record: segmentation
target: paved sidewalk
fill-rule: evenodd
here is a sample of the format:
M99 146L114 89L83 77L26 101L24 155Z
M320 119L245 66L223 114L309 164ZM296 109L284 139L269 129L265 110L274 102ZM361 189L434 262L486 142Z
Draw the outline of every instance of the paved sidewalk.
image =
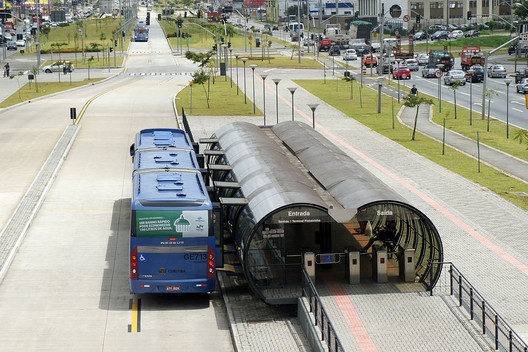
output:
M528 183L528 162L522 160L488 146L480 142L480 160L484 163L522 181ZM417 125L417 131L442 143L443 135L443 127L437 124L432 121L432 112L426 104L420 107ZM465 154L477 159L478 155L477 143L473 140L455 132L446 129L445 134L445 144ZM399 117L400 122L413 129L416 112L416 108L405 107Z

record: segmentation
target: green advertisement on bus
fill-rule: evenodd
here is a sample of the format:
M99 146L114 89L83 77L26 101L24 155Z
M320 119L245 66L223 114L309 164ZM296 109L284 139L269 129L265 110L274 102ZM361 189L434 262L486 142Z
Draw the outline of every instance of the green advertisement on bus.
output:
M136 213L136 236L141 237L201 237L208 236L208 214L207 210L182 211L144 211L138 210Z

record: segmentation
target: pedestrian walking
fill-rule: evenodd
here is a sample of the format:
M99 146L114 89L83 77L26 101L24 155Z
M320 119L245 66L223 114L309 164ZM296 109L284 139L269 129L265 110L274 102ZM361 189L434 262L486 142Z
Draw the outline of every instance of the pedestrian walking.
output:
M9 63L6 63L4 66L4 77L9 77L10 73L10 68Z
M418 90L415 85L413 85L410 91L411 94L415 96L417 96L418 92Z
M62 66L63 64L63 71L64 75L66 75L68 71L67 64L66 66L66 61L63 61Z

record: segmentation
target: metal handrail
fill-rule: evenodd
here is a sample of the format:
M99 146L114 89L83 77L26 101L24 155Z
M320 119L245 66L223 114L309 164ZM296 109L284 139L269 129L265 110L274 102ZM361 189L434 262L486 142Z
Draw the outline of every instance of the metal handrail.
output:
M314 313L315 320L314 322L314 326L320 326L321 332L321 340L326 342L329 351L345 351L341 342L337 335L336 331L332 324L312 281L304 267L302 269L303 276L302 285L302 296L307 297L309 302L310 312Z
M433 295L433 290L441 291L457 298L458 307L464 307L470 318L479 324L482 329L482 334L491 339L494 344L494 349L502 351L509 351L528 352L528 345L497 312L462 274L454 264L450 262L430 262L428 266L437 265L442 265L442 269L446 268L448 271L442 270L445 280L439 280L439 282L449 282L446 286L437 284L435 288L431 288L431 295ZM442 291L447 289L450 290L448 292Z

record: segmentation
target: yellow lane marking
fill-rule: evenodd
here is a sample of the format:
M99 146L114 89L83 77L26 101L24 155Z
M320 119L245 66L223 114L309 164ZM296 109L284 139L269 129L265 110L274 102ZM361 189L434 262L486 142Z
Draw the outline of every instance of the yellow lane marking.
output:
M131 303L132 315L132 322L129 326L129 332L140 332L140 326L139 328L140 318L140 300L138 299L133 299Z
M224 263L224 267L220 268L216 268L217 271L224 271L235 272L235 269L233 265Z
M100 96L107 93L108 92L113 90L124 86L134 82L135 81L131 81L115 87L109 89L98 94L89 100L88 101L83 107L75 123L75 125L78 125L82 118L84 114L84 113L92 101L99 97Z

